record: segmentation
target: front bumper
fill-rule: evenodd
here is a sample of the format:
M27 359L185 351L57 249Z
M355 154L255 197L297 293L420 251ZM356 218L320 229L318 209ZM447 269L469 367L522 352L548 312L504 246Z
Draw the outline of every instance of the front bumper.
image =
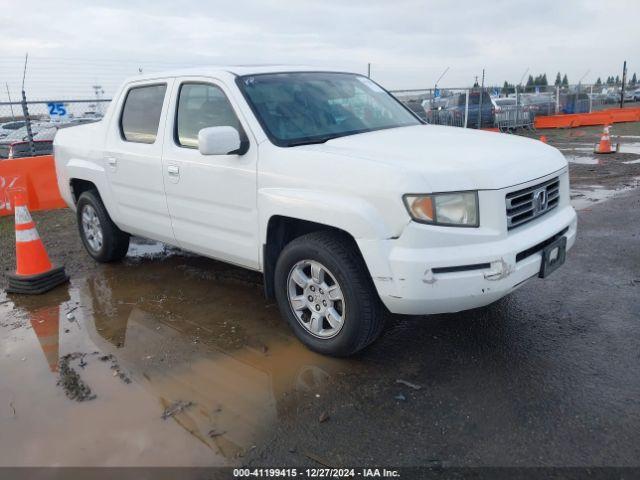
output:
M358 242L381 299L392 313L416 315L455 312L485 306L508 294L539 273L542 259L541 249L533 248L561 233L567 238L567 251L571 248L575 241L577 226L577 217L574 209L567 202L546 215L495 240L477 238L468 244L459 238L465 234L450 231L451 243L441 241L435 246L418 245L420 239L429 233L426 226L412 222L408 225L400 238L379 242L363 240ZM469 235L476 235L471 229L467 229Z

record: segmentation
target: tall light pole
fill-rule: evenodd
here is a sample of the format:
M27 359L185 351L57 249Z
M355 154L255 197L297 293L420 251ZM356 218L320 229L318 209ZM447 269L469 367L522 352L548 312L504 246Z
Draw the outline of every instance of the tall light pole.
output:
M25 125L27 132L28 141L30 149L31 156L35 156L35 145L33 139L33 135L28 108L24 86L25 81L27 64L28 58L28 52L25 56L25 60L23 73L22 86L22 103L21 101L22 106L23 114L25 121Z
M438 85L438 84L440 81L448 71L450 67L446 67L446 68L437 80L434 85L434 91L432 97L432 110L435 105L435 97Z
M623 108L624 99L624 95L626 76L627 70L626 63L626 59L623 64L622 86L621 90L620 99L620 108Z

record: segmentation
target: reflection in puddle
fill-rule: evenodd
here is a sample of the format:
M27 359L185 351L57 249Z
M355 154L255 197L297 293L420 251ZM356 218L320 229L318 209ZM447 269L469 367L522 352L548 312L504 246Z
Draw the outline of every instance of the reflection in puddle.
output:
M16 305L11 302L0 304L1 403L15 405L16 415L1 416L0 465L11 465L20 460L26 465L224 465L254 446L273 424L295 404L296 399L313 399L339 370L354 366L354 361L339 361L311 353L292 337L274 305L266 305L261 289L250 277L254 275L196 257L174 256L156 261L101 267L99 275L74 281L67 292L64 288ZM98 398L80 403L69 400L56 384L58 359L72 352L86 353L86 366L73 366ZM119 366L134 382L127 386L92 352L114 353ZM161 413L176 401L193 402L193 406L164 421ZM47 442L56 442L56 448L46 448Z

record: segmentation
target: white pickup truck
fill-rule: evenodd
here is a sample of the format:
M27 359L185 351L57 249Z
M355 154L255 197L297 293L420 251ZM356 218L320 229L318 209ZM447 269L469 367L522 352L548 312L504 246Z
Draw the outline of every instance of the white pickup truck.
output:
M505 296L533 277L544 277L561 265L576 236L576 214L570 203L567 161L558 150L538 141L515 136L466 129L426 125L377 84L362 75L306 68L241 66L146 75L130 78L114 97L102 121L59 131L54 146L60 192L70 207L76 210L80 235L89 254L99 262L116 261L126 256L130 235L143 236L263 273L266 296L276 298L282 313L299 339L316 352L339 356L354 354L372 342L381 332L386 311L417 315L459 311L484 306Z

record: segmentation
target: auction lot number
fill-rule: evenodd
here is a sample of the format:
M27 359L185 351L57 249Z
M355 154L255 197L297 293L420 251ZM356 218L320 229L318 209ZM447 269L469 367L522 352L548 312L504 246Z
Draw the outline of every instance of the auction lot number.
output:
M233 469L233 474L234 478L267 477L282 477L319 478L397 478L401 476L398 471L389 469L369 468L360 469L338 468L308 468L304 469L288 468L257 468L251 469L247 468Z

